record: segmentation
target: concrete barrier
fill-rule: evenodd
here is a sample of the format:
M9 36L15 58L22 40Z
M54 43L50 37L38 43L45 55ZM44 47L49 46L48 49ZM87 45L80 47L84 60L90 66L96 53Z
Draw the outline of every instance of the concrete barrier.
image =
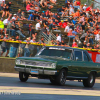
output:
M0 72L13 73L18 73L18 72L14 70L15 62L15 58L10 58L4 57L0 57Z

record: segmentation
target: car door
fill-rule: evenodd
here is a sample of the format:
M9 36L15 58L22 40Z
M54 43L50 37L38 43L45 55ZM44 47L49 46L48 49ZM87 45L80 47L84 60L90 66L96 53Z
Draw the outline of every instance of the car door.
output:
M82 70L81 69L83 65L83 54L81 50L76 49L75 51L74 49L73 55L73 59L71 63L68 67L69 72L68 75L70 77L79 77L80 75ZM81 71L80 72L80 70L81 70Z
M89 72L93 69L94 64L91 60L88 55L84 50L83 53L83 66L82 70L83 68L82 75L83 76L88 76Z

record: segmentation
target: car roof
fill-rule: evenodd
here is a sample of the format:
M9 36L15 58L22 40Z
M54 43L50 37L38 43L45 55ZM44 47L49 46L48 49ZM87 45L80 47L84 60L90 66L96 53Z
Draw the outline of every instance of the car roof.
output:
M81 48L77 48L69 47L57 46L45 46L48 47L59 48L70 49L83 51L87 51Z

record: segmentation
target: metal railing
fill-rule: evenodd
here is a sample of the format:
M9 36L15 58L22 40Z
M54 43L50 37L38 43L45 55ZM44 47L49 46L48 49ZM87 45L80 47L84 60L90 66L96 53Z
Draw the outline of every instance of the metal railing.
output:
M42 32L40 32L40 37L44 37L44 40L46 44L49 44L51 40L56 40L56 36L52 33L52 29L49 35L48 35Z

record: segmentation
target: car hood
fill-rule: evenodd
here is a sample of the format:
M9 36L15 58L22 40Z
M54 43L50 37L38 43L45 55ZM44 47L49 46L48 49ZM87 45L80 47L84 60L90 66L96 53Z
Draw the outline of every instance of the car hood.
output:
M55 57L43 56L37 56L33 57L19 57L15 59L28 60L37 61L50 62L57 62L66 60L69 61L69 59L59 58L61 57Z

